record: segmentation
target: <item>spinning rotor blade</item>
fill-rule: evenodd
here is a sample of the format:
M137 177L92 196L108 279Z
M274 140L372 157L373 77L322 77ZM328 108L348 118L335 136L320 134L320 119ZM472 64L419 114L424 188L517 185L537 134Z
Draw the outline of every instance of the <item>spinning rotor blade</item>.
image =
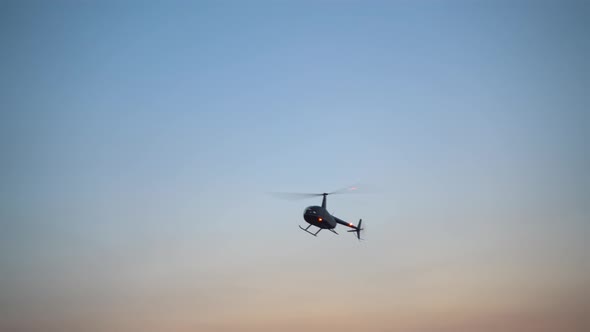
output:
M279 192L275 192L269 193L272 195L279 198L287 199L292 200L296 200L327 195L340 194L352 193L359 188L356 186L347 186L349 187L342 188L331 192L325 193L301 193Z
M328 195L335 194L339 194L352 193L359 189L358 188L357 186L349 186L339 189L335 190L329 193L327 193Z
M271 192L270 194L278 198L280 198L290 200L297 200L314 197L321 196L324 194L306 193L293 193L275 192Z

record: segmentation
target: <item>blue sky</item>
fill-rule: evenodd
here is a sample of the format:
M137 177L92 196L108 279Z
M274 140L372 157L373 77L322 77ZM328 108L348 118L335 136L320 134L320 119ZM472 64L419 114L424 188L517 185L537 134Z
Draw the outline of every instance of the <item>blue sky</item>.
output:
M583 309L590 302L589 218L588 18L589 6L584 2L389 1L117 2L4 2L0 4L2 127L3 154L2 227L0 242L2 327L15 330L168 331L326 331L364 328L368 331L579 331L587 320ZM368 223L367 241L359 243L352 236L321 233L317 239L297 230L304 207L320 201L278 201L266 193L273 191L323 192L356 183L367 193L329 197L328 209L342 219Z

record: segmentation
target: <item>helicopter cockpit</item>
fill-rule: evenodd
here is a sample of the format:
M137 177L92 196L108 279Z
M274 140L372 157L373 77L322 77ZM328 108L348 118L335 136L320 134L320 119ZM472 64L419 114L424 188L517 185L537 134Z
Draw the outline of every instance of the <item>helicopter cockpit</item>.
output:
M318 206L310 206L305 209L304 214L304 218L312 218L309 220L315 220L318 218L328 218L326 217L330 215L322 207Z

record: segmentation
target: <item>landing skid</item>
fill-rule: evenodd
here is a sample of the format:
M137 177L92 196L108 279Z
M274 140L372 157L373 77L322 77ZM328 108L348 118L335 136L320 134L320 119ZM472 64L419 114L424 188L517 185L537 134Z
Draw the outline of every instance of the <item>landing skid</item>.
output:
M299 226L299 228L308 233L314 236L318 236L316 235L323 229L321 228L320 227L316 233L313 233L307 230L312 226L310 223L310 225L305 228L304 228L301 226Z
M311 224L304 228L301 226L299 226L299 228L308 233L314 236L318 236L317 235L322 229L323 228L318 228L318 230L314 233L313 233L307 230L312 226ZM327 229L330 231L338 235L338 233L333 229Z

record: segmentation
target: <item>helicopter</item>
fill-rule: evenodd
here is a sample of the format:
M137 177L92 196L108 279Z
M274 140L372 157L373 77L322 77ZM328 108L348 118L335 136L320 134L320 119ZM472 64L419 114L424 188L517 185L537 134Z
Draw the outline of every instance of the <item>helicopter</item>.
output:
M362 240L361 233L364 229L362 226L362 219L360 219L357 225L343 220L329 213L327 209L327 196L334 194L340 194L350 192L356 190L356 187L348 187L346 188L327 193L275 193L275 195L287 198L301 198L316 197L323 196L321 206L308 206L304 211L303 218L309 225L306 227L299 226L299 228L315 237L322 230L326 229L338 235L335 229L338 224L351 228L351 230L346 231L356 233L356 237L360 240ZM308 229L313 225L319 229L314 233Z

